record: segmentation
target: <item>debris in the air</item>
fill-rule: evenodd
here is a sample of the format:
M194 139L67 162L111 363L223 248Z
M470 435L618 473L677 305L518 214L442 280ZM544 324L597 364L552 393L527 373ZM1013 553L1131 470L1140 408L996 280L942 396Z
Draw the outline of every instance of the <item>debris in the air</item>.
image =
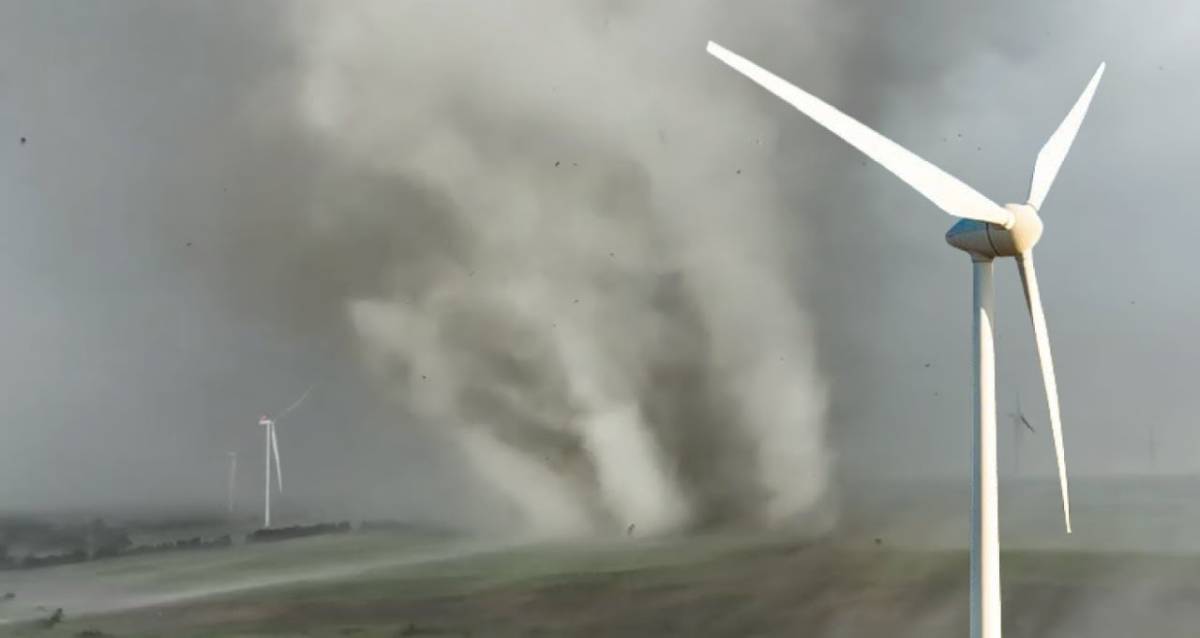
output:
M740 175L742 173L741 169L738 169L735 173Z
M1025 426L1031 433L1035 433L1036 431L1018 407L1018 412L1011 415L1014 421Z
M880 546L878 545L882 545L882 539L880 538L875 538L874 541L875 545Z
M192 242L191 241L187 241L189 242L186 242L186 246L192 246Z
M635 524L631 523L630 523L626 530L627 536L632 536L635 529Z
M556 161L554 165L556 167L558 167L560 165L560 161Z
M23 136L20 139L20 143L21 145L25 145L27 142L27 138Z
M62 621L63 615L63 608L57 608L50 617L42 620L41 623L43 627L48 628L53 627Z
M925 363L924 366L925 368L929 368L931 367L931 363Z

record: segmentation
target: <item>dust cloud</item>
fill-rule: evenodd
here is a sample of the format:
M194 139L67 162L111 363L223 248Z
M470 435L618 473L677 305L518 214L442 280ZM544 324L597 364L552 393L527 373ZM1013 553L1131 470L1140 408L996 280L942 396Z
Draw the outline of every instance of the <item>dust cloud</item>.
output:
M539 534L636 528L652 534L713 524L776 524L817 510L828 485L832 457L825 440L826 383L816 367L812 329L786 266L795 242L776 233L783 210L770 179L762 143L775 129L744 93L711 91L720 70L702 55L707 36L726 16L714 7L533 2L513 6L362 2L310 6L295 15L303 50L302 117L323 150L336 156L345 169L406 185L421 196L379 199L362 207L362 215L387 217L404 236L404 248L379 265L384 283L379 293L343 301L364 355L390 393L467 451L474 472L505 495ZM342 209L313 210L314 232L334 234L362 220ZM528 37L533 24L544 37Z
M969 9L947 2L570 2L474 3L268 2L213 5L135 1L99 4L0 3L0 224L0 282L14 309L0 320L7 347L0 377L9 393L0 408L0 509L224 508L227 451L244 458L239 512L258 502L259 414L278 409L315 382L314 396L279 428L289 487L280 511L431 517L481 529L517 525L548 534L774 524L796 518L823 528L850 478L967 477L969 280L962 259L941 240L949 221L894 179L703 52L713 39L802 85L1002 202L1021 198L1035 153L1102 58L1110 69L1045 209L1049 229L1038 254L1063 403L1066 444L1073 477L1194 472L1198 440L1186 400L1197 371L1196 305L1176 293L1189 251L1173 245L1198 230L1189 162L1197 94L1187 86L1196 66L1184 3L1154 2L1144 8L1023 2ZM998 269L998 399L1008 412L1019 390L1037 434L1000 439L1001 465L1035 483L1054 475L1032 347L1014 273ZM1096 249L1120 240L1122 259L1095 260ZM1129 210L1156 223L1128 225Z

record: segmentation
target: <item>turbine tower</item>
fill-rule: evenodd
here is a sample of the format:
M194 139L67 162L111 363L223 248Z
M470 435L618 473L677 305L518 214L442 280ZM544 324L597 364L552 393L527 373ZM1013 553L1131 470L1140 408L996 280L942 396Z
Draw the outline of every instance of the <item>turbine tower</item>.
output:
M998 257L1013 257L1017 264L1032 325L1045 389L1057 464L1067 533L1071 533L1070 512L1058 396L1045 319L1033 259L1033 248L1042 235L1043 224L1038 212L1064 160L1082 122L1105 67L1102 62L1076 103L1038 154L1026 203L1000 206L972 188L828 104L712 41L706 46L709 53L790 104L903 180L942 210L961 219L946 232L946 242L970 255L973 272L973 388L974 420L972 450L973 482L972 497L970 625L972 638L1001 638L1001 607L998 532L995 378L993 331L993 260Z
M262 416L259 421L259 425L264 427L265 443L265 474L264 497L264 528L271 528L271 487L272 465L274 465L277 488L280 493L282 492L281 466L276 428L276 424L278 420L292 411L302 403L311 391L311 387L287 408L274 417Z

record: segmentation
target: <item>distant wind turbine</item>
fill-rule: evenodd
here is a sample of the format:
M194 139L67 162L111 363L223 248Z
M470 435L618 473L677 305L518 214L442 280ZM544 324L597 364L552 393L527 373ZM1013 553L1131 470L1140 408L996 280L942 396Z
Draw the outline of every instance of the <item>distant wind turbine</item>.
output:
M1149 450L1151 466L1151 473L1154 473L1157 469L1157 460L1158 456L1157 447L1157 429L1156 424L1153 420L1149 426Z
M227 512L231 517L235 509L235 492L237 468L237 451L231 451L226 453L229 459L228 474L227 499Z
M274 467L278 491L282 494L282 487L281 466L276 428L277 421L298 407L307 397L312 389L311 385L300 397L287 408L274 417L262 416L258 423L265 428L265 475L264 498L264 528L269 528L271 524L271 491L272 459L274 459Z
M974 638L1001 638L1001 608L996 451L996 418L993 326L994 320L993 261L998 257L1011 257L1016 260L1033 329L1044 384L1057 463L1066 530L1070 533L1070 512L1056 380L1032 250L1042 236L1043 224L1039 211L1083 121L1106 65L1101 63L1072 109L1038 153L1026 202L1000 206L966 184L823 101L710 40L706 48L710 54L785 101L907 183L943 211L960 218L945 235L948 244L969 254L973 265L973 385L974 420L972 454L973 471L971 548L970 635Z

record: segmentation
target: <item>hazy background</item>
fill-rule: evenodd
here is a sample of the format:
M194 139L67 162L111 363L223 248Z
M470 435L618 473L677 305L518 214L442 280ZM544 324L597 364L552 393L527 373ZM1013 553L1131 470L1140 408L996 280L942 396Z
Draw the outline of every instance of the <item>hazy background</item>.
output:
M688 406L687 397L762 413L733 418L673 413L659 431L679 457L701 460L682 480L701 514L717 516L753 493L756 471L786 486L788 478L724 450L721 437L736 420L745 441L784 441L800 454L791 503L802 509L822 499L826 468L844 478L899 474L967 478L970 269L941 237L952 220L796 112L703 53L710 37L820 95L1003 203L1024 197L1034 157L1102 59L1110 64L1091 112L1043 210L1049 228L1039 249L1039 272L1054 344L1071 474L1191 473L1198 446L1185 384L1197 376L1196 301L1182 242L1200 229L1189 209L1194 181L1186 154L1200 143L1189 24L1200 10L1187 3L1018 3L972 10L951 2L644 3L515 2L482 8L464 3L0 3L0 283L5 293L0 414L0 509L223 505L226 450L241 453L243 508L258 503L262 413L280 409L315 382L309 402L279 426L289 501L327 512L408 514L489 525L508 514L496 475L544 485L541 475L479 463L494 447L459 449L439 426L471 419L459 400L421 405L439 392L412 387L416 373L378 355L394 348L407 366L425 356L449 366L456 391L512 375L481 371L499 344L544 344L521 336L558 334L528 317L433 353L370 326L413 326L385 309L399 300L426 326L457 315L430 301L446 282L473 278L474 258L496 279L452 289L471 302L537 271L556 273L533 294L601 290L590 318L573 320L573 343L600 350L603 402ZM1002 417L1020 399L1039 433L1020 444L1024 471L1050 478L1053 463L1030 334L1013 266L998 266L998 375ZM515 409L510 434L540 452L562 445L552 427L526 428L531 412ZM649 371L665 363L721 382L660 392ZM512 217L525 203L542 211L580 206L581 228L548 216ZM612 256L584 239L608 228ZM554 387L553 365L526 387ZM562 473L587 484L596 464ZM787 364L760 372L773 347ZM730 245L712 264L696 258ZM714 350L692 360L696 342Z

